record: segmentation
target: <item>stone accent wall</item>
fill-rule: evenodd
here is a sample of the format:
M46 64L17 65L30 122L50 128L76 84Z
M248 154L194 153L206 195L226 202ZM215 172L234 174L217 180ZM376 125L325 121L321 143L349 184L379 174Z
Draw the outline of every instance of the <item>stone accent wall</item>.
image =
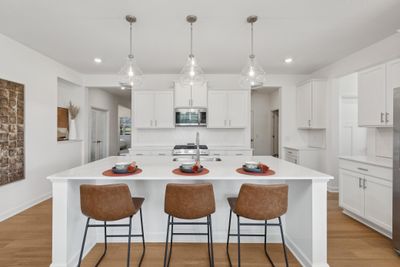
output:
M4 185L19 180L24 179L25 175L24 156L24 85L0 79L0 185Z

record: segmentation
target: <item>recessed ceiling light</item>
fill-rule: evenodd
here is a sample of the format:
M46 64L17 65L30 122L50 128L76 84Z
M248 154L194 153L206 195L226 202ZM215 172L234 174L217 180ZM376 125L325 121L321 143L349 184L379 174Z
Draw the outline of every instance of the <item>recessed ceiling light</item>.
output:
M102 59L100 58L94 58L94 62L98 64L101 63L102 63Z
M293 62L293 59L291 58L287 58L283 61L288 64L289 64Z

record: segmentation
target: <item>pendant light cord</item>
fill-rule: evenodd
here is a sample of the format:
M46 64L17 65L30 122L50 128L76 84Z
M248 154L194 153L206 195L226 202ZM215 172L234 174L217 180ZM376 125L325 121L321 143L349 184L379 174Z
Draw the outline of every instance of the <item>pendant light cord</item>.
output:
M253 27L253 23L251 23L251 53L250 57L254 57L254 36Z
M190 55L192 58L193 54L193 23L190 23Z
M129 57L132 58L133 58L132 49L132 22L130 22L130 48Z

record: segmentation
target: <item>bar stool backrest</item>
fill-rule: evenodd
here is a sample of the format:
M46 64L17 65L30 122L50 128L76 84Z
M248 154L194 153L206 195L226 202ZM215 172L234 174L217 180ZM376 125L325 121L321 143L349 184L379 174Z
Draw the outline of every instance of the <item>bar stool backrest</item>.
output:
M164 209L166 213L174 217L182 219L196 219L208 216L215 212L215 201L213 188L212 184L207 183L205 184L169 184L166 186L165 197L165 202Z
M243 217L255 220L268 220L280 217L281 216L286 213L288 205L288 185L284 184L271 185L243 184L240 190L235 209L236 214Z
M126 184L114 184L110 185L80 185L80 192L81 210L84 215L93 219L103 221L112 221L130 217L135 213L135 209L129 188Z

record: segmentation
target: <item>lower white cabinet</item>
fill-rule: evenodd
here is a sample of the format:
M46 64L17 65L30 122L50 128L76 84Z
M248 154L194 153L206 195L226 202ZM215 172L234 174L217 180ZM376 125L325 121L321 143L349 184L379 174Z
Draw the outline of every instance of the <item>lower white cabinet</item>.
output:
M225 149L227 150L221 149L210 149L210 156L217 156L215 157L222 156L252 156L253 154L253 153L252 149L236 149L238 150L232 149Z
M369 166L368 164L345 160L341 159L339 173L339 205L344 209L345 213L386 235L390 236L392 229L392 181L387 178L388 168L376 166Z
M284 147L284 159L287 161L315 170L321 171L322 160L322 149L313 148L305 147Z

